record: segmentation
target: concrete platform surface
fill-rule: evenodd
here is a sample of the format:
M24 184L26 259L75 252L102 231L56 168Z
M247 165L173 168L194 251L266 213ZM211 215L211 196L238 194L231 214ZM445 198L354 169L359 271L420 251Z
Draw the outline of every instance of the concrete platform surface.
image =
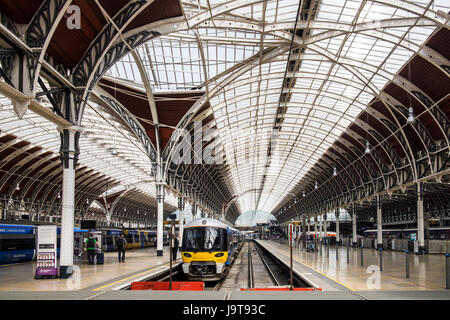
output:
M304 269L309 269L311 274L306 276L314 280L325 290L342 290L342 286L351 291L399 291L436 290L445 290L445 256L441 254L418 255L410 254L410 279L406 278L405 267L405 252L387 250L383 251L383 271L378 273L380 254L378 250L366 248L363 253L363 266L360 265L360 248L350 248L349 255L349 263L347 263L347 246L338 246L338 259L336 259L336 246L330 246L328 256L326 246L322 245L321 251L309 252L297 247L293 249L295 266L302 265ZM265 240L256 240L288 263L289 260L289 246L278 242ZM331 288L326 286L331 283L324 283L325 279L332 280L335 284ZM322 276L318 280L317 275Z
M105 263L102 265L91 265L78 263L74 265L75 269L74 275L68 279L43 279L35 280L34 278L36 263L34 262L0 266L0 291L69 291L86 289L91 290L109 290L122 284L161 270L169 265L169 250L166 246L163 257L156 256L156 248L149 248L126 250L126 263L118 263L117 252L109 252L105 253Z

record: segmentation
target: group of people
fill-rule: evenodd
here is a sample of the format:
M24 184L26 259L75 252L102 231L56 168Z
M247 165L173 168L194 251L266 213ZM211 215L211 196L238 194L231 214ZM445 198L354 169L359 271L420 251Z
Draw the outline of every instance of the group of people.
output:
M88 259L88 264L94 264L94 260L98 250L100 248L97 242L97 240L91 232L86 239L85 241L84 248L87 253ZM118 255L119 263L124 262L125 262L125 249L127 244L126 237L125 239L123 232L118 238L116 242L116 246L118 251Z
M86 238L85 243L85 249L87 253L88 257L88 264L94 264L95 256L99 247L97 240L93 235L94 234L89 234L88 238ZM116 245L118 252L118 257L119 263L125 263L125 252L127 241L123 233L116 239ZM178 248L179 244L178 239L175 235L171 235L171 239L173 239L172 254L173 260L176 260Z

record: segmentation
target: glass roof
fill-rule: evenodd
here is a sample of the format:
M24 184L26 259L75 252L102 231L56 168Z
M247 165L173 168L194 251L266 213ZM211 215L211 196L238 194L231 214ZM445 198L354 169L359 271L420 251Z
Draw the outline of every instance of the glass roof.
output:
M83 132L80 136L80 155L78 163L103 174L118 181L121 185L107 190L108 195L127 188L135 188L154 198L156 197L156 187L150 172L151 167L150 160L137 139L127 127L117 122L117 118L115 118L102 107L90 101L85 111L83 123ZM60 148L60 136L54 124L31 111L27 112L21 120L17 118L9 99L0 95L0 135L11 134L29 142L33 145L42 147L44 150L59 154ZM173 206L177 206L177 200L173 195L167 194L165 199L167 203ZM112 155L112 151L115 147L118 155ZM47 105L44 101L43 106Z
M241 196L236 203L241 213L256 210L272 212L283 199L290 196L292 189L365 107L395 75L399 69L420 47L437 26L445 23L445 16L438 11L449 12L449 1L389 1L333 0L311 1L310 14L297 22L297 29L303 29L303 34L293 39L293 50L289 59L297 64L286 73L289 49L299 3L306 2L295 0L241 1L188 0L182 1L186 22L185 27L141 45L138 51L147 71L152 87L156 90L178 90L221 86L220 90L210 100L227 164L226 174L234 194ZM110 70L110 75L142 83L130 54ZM280 48L280 54L272 59L264 59L264 52L271 48ZM256 161L250 155L266 153L269 147L276 152L270 157L263 157ZM224 85L222 81L237 73L237 79ZM249 67L256 58L260 62ZM290 85L283 86L289 77ZM283 98L282 94L289 95L288 99Z
M327 150L365 108L368 102L378 94L438 26L446 24L450 5L448 0L421 0L413 1L391 0L230 0L181 0L185 20L160 30L170 30L140 46L136 51L143 64L153 92L166 91L202 90L208 93L215 89L209 100L217 129L216 137L225 158L224 175L233 195L239 195L236 202L239 212L272 212L287 198L291 197L294 188ZM83 117L83 133L80 139L80 164L103 173L121 183L110 192L135 187L153 198L156 194L154 181L150 171L151 164L139 141L128 128L102 107L90 101ZM46 150L59 154L60 138L54 124L29 111L22 120L18 119L9 100L0 95L0 134L12 134ZM127 54L107 72L108 76L144 84L133 54ZM173 194L168 193L165 200L176 207L177 202ZM297 20L298 5L309 5ZM292 31L296 25L295 38Z

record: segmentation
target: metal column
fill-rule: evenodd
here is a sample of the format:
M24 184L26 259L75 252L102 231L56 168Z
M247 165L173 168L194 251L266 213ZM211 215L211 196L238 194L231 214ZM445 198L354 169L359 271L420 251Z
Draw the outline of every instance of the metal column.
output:
M335 216L336 218L336 245L339 245L340 243L340 227L339 223L340 223L339 219L340 211L339 213L339 208L336 208Z
M302 248L305 249L306 249L306 242L307 238L306 233L306 220L304 214L302 217Z
M352 225L352 244L355 248L357 245L357 225L356 206L357 205L353 204Z
M192 218L194 219L198 218L196 217L197 209L196 205L193 201L191 208L191 210Z
M423 197L423 183L418 183L417 186L417 237L419 248L419 254L424 254L425 252L424 230L424 218Z
M322 219L320 219L319 222L319 240L322 241L323 233L322 235L323 226L322 228L323 222L322 224Z
M382 227L382 209L380 196L377 196L377 248L382 248L383 246Z
M59 267L60 278L68 278L73 274L74 222L75 196L75 168L79 152L78 141L81 128L73 126L67 129L60 129L62 142L60 151L62 156L63 174L62 201L61 227L60 254L60 269Z
M162 180L157 179L156 187L156 191L157 195L156 194L157 202L157 256L163 256L163 232L164 224L163 226L164 212L164 207L165 189L164 185L162 181ZM158 171L159 165L157 168L157 173Z
M314 249L317 250L317 245L318 229L317 221L318 217L316 215L314 218L314 227L315 231L314 244Z
M179 224L179 240L180 246L181 248L181 243L183 238L184 220L185 200L185 198L181 196L180 198L179 196L178 208L179 206L179 218L178 216Z

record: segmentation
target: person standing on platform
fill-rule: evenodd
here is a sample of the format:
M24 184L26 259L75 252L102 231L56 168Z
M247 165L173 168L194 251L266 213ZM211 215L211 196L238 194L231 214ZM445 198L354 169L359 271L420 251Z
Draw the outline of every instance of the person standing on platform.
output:
M179 245L178 239L176 235L172 235L173 242L172 253L174 262L175 261L177 257L177 253Z
M88 264L94 264L94 259L95 257L96 251L95 249L99 247L97 243L97 241L93 236L93 234L89 234L88 238L85 241L85 248L87 252L88 258Z
M116 244L118 251L118 255L119 263L121 262L125 262L125 251L127 243L123 233L122 233L118 239L117 238Z

